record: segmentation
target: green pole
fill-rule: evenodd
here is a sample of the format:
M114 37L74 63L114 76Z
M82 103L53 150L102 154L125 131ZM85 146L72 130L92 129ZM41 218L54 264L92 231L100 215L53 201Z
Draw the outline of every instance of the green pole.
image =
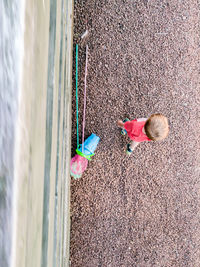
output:
M78 44L76 44L76 113L77 129L77 149L79 146L79 132L78 117Z

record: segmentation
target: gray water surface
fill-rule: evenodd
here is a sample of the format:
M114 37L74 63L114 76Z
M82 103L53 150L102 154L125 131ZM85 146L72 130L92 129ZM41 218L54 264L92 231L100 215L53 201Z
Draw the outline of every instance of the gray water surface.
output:
M12 199L14 188L13 189L14 179L14 163L15 131L18 107L18 97L20 85L20 79L23 45L23 27L22 22L24 9L22 0L2 0L0 6L0 266L5 267L10 266L11 255L12 251L12 226L13 206Z
M69 267L69 233L70 217L69 213L70 193L70 185L69 168L71 153L71 101L73 10L73 0L31 0L27 1L21 0L0 0L0 7L0 267Z

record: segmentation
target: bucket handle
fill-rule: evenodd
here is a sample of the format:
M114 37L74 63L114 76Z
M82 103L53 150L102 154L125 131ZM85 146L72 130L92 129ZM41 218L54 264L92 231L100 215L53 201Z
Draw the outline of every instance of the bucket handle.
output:
M89 160L91 160L91 157L95 155L94 153L90 155L86 155L80 151L79 151L77 147L76 152L77 154Z

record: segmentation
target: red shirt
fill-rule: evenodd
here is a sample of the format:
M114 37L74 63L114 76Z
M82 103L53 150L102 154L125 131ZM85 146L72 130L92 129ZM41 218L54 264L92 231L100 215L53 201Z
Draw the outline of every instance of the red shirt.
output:
M124 127L127 132L127 133L131 140L138 142L149 141L151 141L152 140L148 138L146 134L144 134L142 130L144 126L146 121L137 121L136 119L134 120L125 122L124 125Z

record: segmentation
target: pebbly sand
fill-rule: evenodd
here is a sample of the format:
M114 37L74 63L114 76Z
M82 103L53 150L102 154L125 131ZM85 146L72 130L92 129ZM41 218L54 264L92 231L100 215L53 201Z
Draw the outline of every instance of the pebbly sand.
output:
M200 4L196 1L187 0L157 1L110 0L100 1L75 1L74 45L87 28L89 32L88 38L80 45L79 58L80 121L82 120L85 55L85 43L89 45L89 55L86 124L86 137L93 132L100 136L101 140L95 155L88 168L80 180L71 180L71 267L200 267L200 144L199 140L200 116L200 53L199 16ZM142 143L129 158L124 154L128 139L121 136L116 124L117 119L147 117L154 112L161 112L169 118L170 126L170 136L164 141L156 143L152 142ZM75 70L73 76L74 81L73 92L72 157L76 147L75 94Z

